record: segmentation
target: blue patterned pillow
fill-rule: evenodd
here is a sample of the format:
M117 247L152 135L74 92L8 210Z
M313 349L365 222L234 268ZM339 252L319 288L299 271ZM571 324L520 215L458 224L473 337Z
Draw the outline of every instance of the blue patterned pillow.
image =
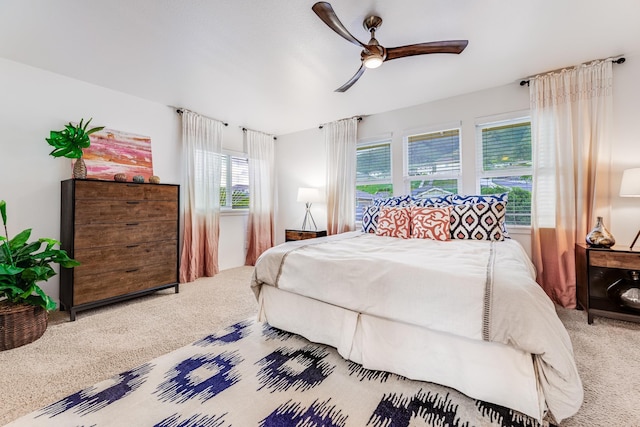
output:
M413 197L410 195L403 195L401 196L396 196L387 198L375 199L373 206L377 206L380 207L384 206L389 207L407 207L413 205Z
M504 240L503 230L503 226L506 209L506 202L501 202L491 203L481 202L476 204L464 204L454 205L451 211L450 222L451 220L450 231L452 239L489 240L500 241Z
M501 194L483 195L460 195L456 194L450 195L445 196L451 205L463 205L483 203L489 203L504 202L505 206L508 202L508 193L499 193ZM502 233L504 238L510 238L510 237L506 228L506 225L503 220L502 225Z
M362 231L366 233L376 233L377 227L380 211L380 206L371 205L366 208L363 214L362 221Z
M449 195L445 195L441 196L434 196L423 198L419 198L413 197L413 205L419 207L439 207L448 206L451 204L449 200L448 201Z

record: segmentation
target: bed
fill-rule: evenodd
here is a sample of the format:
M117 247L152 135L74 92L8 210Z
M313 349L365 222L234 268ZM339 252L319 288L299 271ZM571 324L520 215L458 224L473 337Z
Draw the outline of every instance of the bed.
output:
M556 314L554 305L536 282L533 266L520 244L510 238L500 241L464 239L440 240L389 237L358 231L308 240L288 242L270 249L261 256L256 264L251 285L259 304L258 319L278 328L299 334L310 340L335 347L342 356L369 369L388 371L413 379L433 382L454 388L473 398L514 409L541 421L548 415L557 422L576 413L582 402L583 392L568 334Z

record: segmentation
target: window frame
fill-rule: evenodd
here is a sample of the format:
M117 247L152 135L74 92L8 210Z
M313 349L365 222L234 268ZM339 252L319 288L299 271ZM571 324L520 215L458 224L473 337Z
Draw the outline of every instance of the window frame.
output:
M232 157L246 159L247 163L247 170L249 174L249 167L250 169L249 161L249 157L247 153L228 150L222 150L220 154L221 156L221 175L223 170L226 168L226 173L225 182L230 183L233 187L233 178ZM249 206L243 207L233 207L232 204L233 192L227 192L225 204L220 203L220 212L226 214L248 214ZM220 192L227 187L222 185L222 176L221 176L220 185ZM249 200L251 196L249 188L249 182L247 182L247 190L249 194Z
M531 167L517 166L495 170L485 171L483 166L484 162L484 155L482 133L484 129L488 129L511 125L528 123L531 126L531 117L529 111L519 111L517 112L485 117L476 120L475 127L476 166L475 164L476 173L475 182L476 194L481 194L482 180L489 178L496 178L514 176L531 176L532 180L534 175L533 158L533 147L531 155ZM507 223L509 230L530 230L531 224L521 224ZM530 192L533 193L533 187Z
M403 136L403 184L404 194L412 194L411 182L417 180L421 177L429 177L435 180L455 180L458 194L462 192L463 178L463 171L464 167L463 160L463 133L462 122L457 122L447 123L423 128L406 131ZM416 136L454 131L456 129L458 133L458 149L459 155L458 159L459 167L457 172L437 172L427 175L409 175L409 138Z
M357 170L357 159L356 162L356 180L355 184L356 186L355 190L357 195L358 186L365 185L390 185L391 189L391 197L393 194L393 147L392 134L359 140L356 145L356 160L358 150L362 149L371 148L377 146L387 145L389 148L389 178L386 179L362 181L358 181ZM357 197L354 200L356 211L356 225L361 223L357 216L357 210L358 204Z

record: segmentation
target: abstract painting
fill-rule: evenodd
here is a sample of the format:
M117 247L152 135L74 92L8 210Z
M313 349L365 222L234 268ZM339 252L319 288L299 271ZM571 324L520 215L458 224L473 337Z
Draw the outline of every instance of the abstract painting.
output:
M91 145L84 150L83 158L86 164L88 179L109 180L114 180L114 174L123 173L127 176L127 181L132 181L132 176L141 175L147 182L149 177L153 175L151 141L150 137L105 128L103 130L90 135Z

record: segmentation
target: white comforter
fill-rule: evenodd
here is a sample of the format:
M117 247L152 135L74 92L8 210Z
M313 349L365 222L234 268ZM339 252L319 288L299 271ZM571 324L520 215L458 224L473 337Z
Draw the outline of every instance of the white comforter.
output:
M550 411L557 422L576 413L583 399L582 385L575 365L571 343L566 330L558 318L553 304L536 282L533 266L519 243L508 239L503 242L464 240L439 241L422 239L400 239L353 232L310 241L291 242L273 248L263 254L256 264L252 286L257 296L262 285L267 285L358 312L478 340L494 341L514 346L533 355L539 383Z

